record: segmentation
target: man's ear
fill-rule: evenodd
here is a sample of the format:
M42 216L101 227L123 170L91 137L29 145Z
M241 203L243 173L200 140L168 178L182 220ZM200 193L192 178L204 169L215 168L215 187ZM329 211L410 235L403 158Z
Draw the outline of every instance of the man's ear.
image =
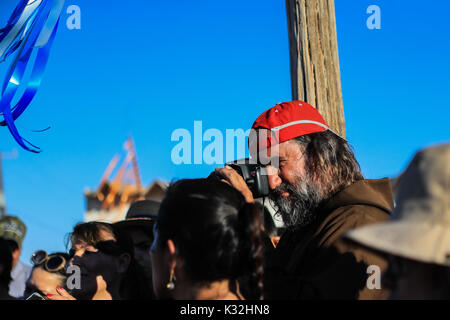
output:
M118 272L121 273L125 273L128 269L129 266L131 262L131 258L129 254L128 253L124 253L120 255L118 261Z

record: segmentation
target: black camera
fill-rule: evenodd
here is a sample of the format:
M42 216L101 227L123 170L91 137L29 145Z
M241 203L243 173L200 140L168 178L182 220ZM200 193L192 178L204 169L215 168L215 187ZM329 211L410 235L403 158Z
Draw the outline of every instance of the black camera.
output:
M269 189L268 178L265 167L261 165L252 163L251 159L245 158L246 159L236 160L225 164L231 167L239 173L243 178L252 193L254 198L259 198L264 197L269 195Z

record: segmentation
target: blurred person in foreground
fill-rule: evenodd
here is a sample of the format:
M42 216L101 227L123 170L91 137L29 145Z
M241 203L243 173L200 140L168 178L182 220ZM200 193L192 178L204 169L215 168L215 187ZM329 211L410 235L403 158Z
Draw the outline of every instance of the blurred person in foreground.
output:
M12 280L10 284L10 295L17 298L23 298L25 287L26 282L30 275L31 271L31 267L20 261L20 257L22 249L22 245L26 234L27 229L25 224L20 218L13 216L5 216L0 219L0 237L8 241L13 257L12 264L12 270L11 274Z
M9 244L8 244L7 240L0 238L0 300L14 300L14 297L10 296L9 292L9 288L11 280L12 259L12 255Z
M382 223L352 231L347 235L350 239L390 255L390 261L388 270L382 277L382 285L392 289L390 299L411 300L429 300L450 299L450 144L427 148L417 153L406 170L401 176L396 197L396 205L391 218L388 222Z
M366 287L368 265L378 264L382 269L387 267L386 258L374 252L345 243L342 239L342 235L350 230L370 224L387 220L393 205L391 188L389 179L373 180L364 179L358 163L348 142L330 129L318 111L310 105L301 101L292 101L278 104L263 113L255 120L249 138L249 149L251 157L267 170L271 199L286 227L276 247L268 243L265 262L265 294L268 299L385 299L389 293L383 290L371 290ZM248 202L254 202L252 193L243 179L232 167L217 168L215 173L221 175L223 179L242 193Z
M158 299L193 300L239 300L244 299L240 292L237 279L244 275L251 275L253 295L262 299L263 252L261 212L262 208L255 204L246 203L244 197L235 189L220 181L205 179L185 179L171 184L161 205L154 231L155 240L152 245L151 254L153 273L153 286Z
M143 276L134 258L133 244L128 235L123 233L112 224L101 222L89 222L76 225L69 238L71 246L69 254L70 258L68 266L74 266L79 268L81 278L80 286L72 288L69 292L63 288L57 287L57 295L47 296L51 300L139 300L149 296L148 287L142 280ZM123 293L131 293L126 295Z
M46 299L46 297L50 297L57 294L57 286L67 289L67 281L66 266L69 260L69 255L61 252L54 253L49 255L46 251L40 250L33 254L30 260L32 262L33 266L31 274L26 284L24 296L25 299Z
M129 235L132 240L134 247L135 258L140 267L143 271L145 278L143 280L148 285L151 296L147 297L149 299L154 299L152 284L152 272L150 256L150 248L153 241L153 226L159 210L160 203L152 200L143 200L132 203L126 215L126 219L115 223L115 226Z

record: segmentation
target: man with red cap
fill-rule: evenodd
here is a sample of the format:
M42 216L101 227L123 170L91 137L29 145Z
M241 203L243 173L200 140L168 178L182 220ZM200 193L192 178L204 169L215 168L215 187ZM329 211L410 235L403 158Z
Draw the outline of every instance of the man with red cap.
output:
M387 220L394 204L389 179L373 180L364 179L358 163L348 142L330 129L318 111L310 105L301 101L292 101L278 104L261 114L253 124L249 140L249 149L252 159L256 159L266 167L271 192L269 196L287 228L283 234L275 249L267 250L265 268L265 298L272 299L387 299L388 292L379 286L376 278L387 268L386 258L378 253L346 241L342 236L346 232L366 225ZM242 177L229 166L216 170L225 180L239 190L250 203L254 201L252 194Z

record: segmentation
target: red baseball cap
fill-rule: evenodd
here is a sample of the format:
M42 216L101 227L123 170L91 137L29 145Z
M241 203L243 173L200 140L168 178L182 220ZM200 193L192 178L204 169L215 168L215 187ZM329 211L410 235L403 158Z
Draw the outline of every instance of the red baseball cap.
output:
M301 101L282 102L264 112L256 119L252 126L252 131L263 128L271 131L271 136L267 138L267 147L290 140L297 137L317 132L321 132L329 129L328 125L318 111L308 103Z

